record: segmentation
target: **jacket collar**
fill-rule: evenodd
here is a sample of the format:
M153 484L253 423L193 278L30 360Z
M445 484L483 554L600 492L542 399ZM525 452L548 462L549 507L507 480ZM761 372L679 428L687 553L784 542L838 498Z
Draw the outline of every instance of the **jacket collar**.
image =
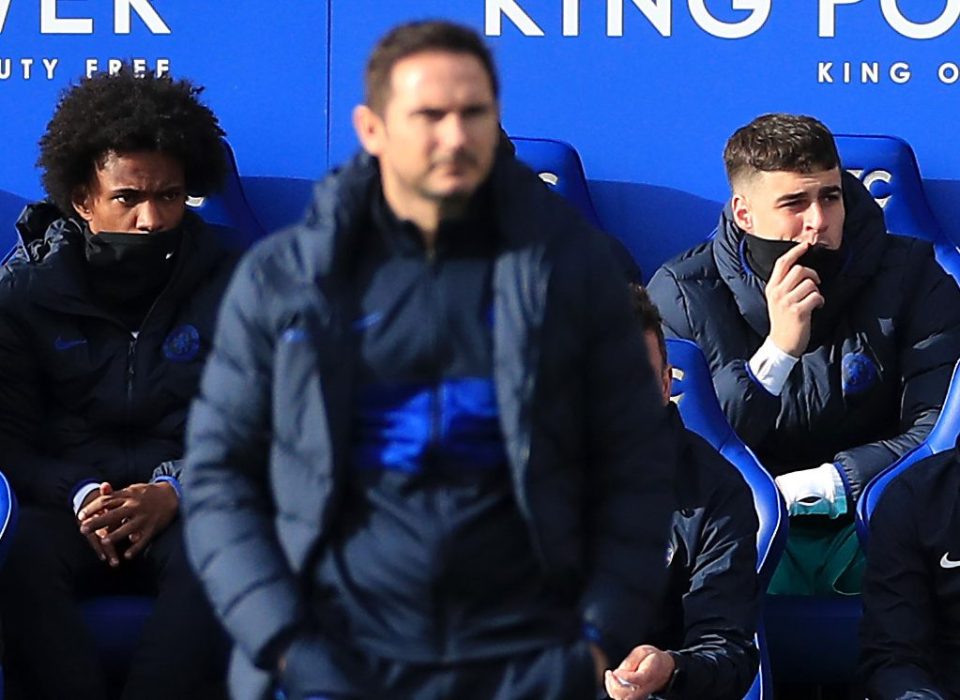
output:
M27 293L31 302L58 312L112 319L92 297L86 278L83 249L84 241L81 224L72 218L64 217L49 203L38 203L27 206L16 224L21 241L14 255L15 263L26 277ZM183 237L177 263L167 286L161 294L173 302L170 306L194 289L198 282L223 258L223 251L213 236L205 232L205 225L198 215L187 211L183 221Z
M885 246L886 229L881 209L859 180L845 171L842 175L843 196L846 214L843 230L843 245L847 251L845 264L823 307L815 313L811 343L814 344L818 335L832 328L848 301L877 273ZM712 247L713 256L723 282L730 290L741 314L757 334L763 337L769 334L769 320L764 293L765 283L753 273L746 261L744 249L744 233L734 222L729 202L722 212Z
M354 256L373 227L370 209L380 183L379 165L376 158L361 152L343 166L337 169L315 186L314 193L303 223L303 227L319 232L312 251L318 277L328 277L351 267L344 264ZM489 189L493 208L496 213L495 229L502 245L508 249L524 245L544 236L541 226L536 226L540 209L539 203L551 195L537 176L506 152L500 151L497 156L489 181Z

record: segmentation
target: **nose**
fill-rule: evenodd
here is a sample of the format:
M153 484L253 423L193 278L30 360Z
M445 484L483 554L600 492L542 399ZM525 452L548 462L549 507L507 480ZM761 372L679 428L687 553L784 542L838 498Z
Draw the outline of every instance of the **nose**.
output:
M137 213L136 226L138 231L144 233L150 233L162 230L164 229L164 219L162 209L157 203L149 199L142 202L138 208Z
M454 112L452 112L443 119L440 130L440 136L443 146L449 150L457 150L465 144L467 139L466 130L464 120L461 115Z
M808 242L815 246L819 241L820 235L827 230L827 219L822 205L818 202L814 202L807 209L804 221L804 228L811 237Z

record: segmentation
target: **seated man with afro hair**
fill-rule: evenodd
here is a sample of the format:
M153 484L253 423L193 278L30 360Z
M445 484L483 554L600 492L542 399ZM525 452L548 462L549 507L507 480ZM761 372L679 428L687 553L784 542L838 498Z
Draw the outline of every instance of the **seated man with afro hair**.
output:
M0 591L10 691L28 698L107 698L108 684L77 602L89 596L131 591L158 596L121 687L123 699L211 697L221 685L226 642L184 557L178 512L181 489L178 476L188 405L195 392L233 260L211 228L186 208L187 195L208 195L222 186L227 169L217 117L197 99L201 89L184 80L136 74L127 67L116 74L96 74L65 91L40 142L39 165L48 200L28 206L17 222L21 245L0 272L0 454L22 510Z

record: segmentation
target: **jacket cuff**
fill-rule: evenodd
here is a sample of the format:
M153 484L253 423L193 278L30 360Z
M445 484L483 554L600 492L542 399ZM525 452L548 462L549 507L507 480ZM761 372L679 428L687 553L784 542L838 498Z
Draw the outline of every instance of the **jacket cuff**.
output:
M677 700L683 697L684 688L686 681L688 670L688 659L682 652L667 651L674 661L675 667L673 673L665 686L660 690L655 692L650 696L652 700Z
M99 482L92 479L87 479L80 482L72 489L69 501L70 505L76 517L79 513L84 501L90 493L99 488Z
M839 475L849 503L853 504L858 500L864 485L859 483L858 475L849 468L845 460L838 456L833 463Z
M183 493L181 484L178 479L172 476L157 476L152 479L151 483L169 483L173 488L176 493L178 501L182 500Z

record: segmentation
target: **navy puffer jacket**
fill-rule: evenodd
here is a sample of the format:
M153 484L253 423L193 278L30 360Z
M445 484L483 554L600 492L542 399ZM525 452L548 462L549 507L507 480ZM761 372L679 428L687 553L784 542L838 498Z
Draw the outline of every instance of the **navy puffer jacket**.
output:
M135 335L94 296L86 279L83 232L76 221L63 217L52 205L41 203L28 207L18 223L22 244L0 273L0 447L5 471L21 503L67 509L72 490L84 480L109 481L117 488L149 481L161 463L181 458L189 405L198 386L203 364L210 346L218 307L236 259L222 247L216 234L191 212L184 218L182 239L172 275Z
M664 264L650 283L650 294L662 313L668 335L697 341L708 359L721 405L736 431L774 475L831 462L838 463L849 495L856 499L869 479L922 441L938 418L954 363L960 356L960 293L954 280L939 267L928 242L886 234L882 211L857 179L844 173L843 192L846 214L842 237L847 259L839 276L827 292L825 306L814 313L811 337L807 350L792 371L779 397L769 394L748 372L746 364L770 332L763 283L745 263L742 231L733 223L728 207L723 213L715 238Z
M276 641L309 623L308 574L338 509L349 452L355 353L351 340L347 293L352 253L370 232L370 199L379 175L376 161L363 154L318 185L304 224L266 239L243 259L225 300L214 348L191 417L184 479L187 549L220 617L236 642L231 686L246 698L268 682L250 663L270 672L276 660ZM663 552L672 504L670 495L673 451L639 328L631 312L627 290L605 240L515 159L500 156L492 176L494 205L501 247L494 264L494 378L502 431L518 506L543 569L579 591L585 621L597 627L610 654L621 654L643 639L664 579Z

